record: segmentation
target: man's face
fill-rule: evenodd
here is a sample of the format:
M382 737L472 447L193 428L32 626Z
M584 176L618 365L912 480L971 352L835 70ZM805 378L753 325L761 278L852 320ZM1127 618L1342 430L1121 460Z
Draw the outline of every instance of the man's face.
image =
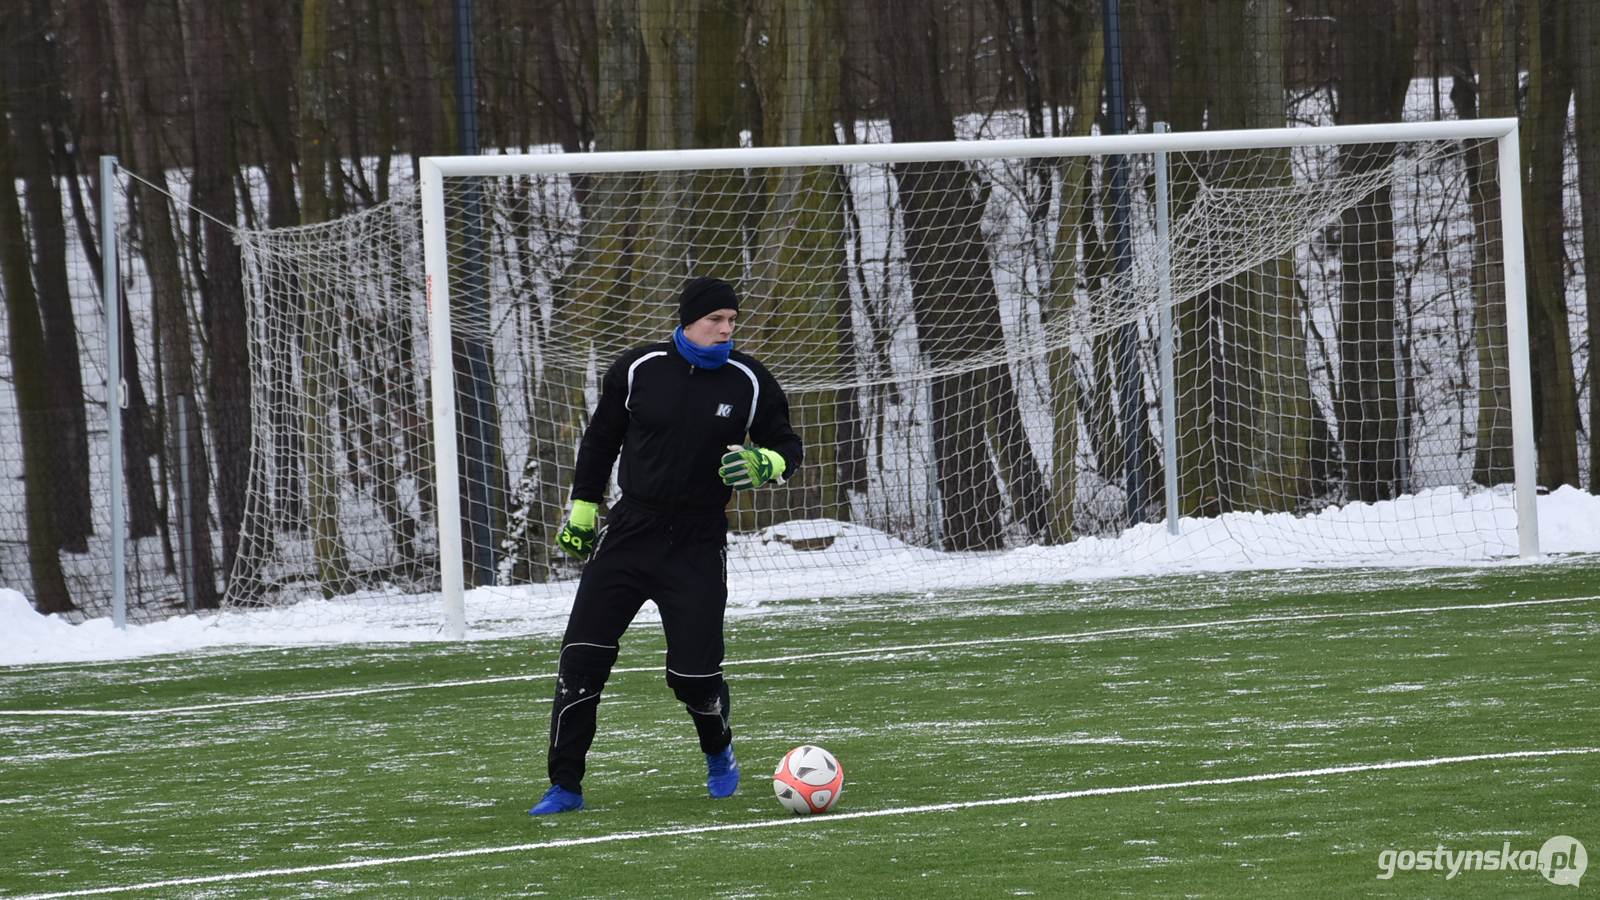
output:
M728 342L731 338L735 325L737 311L733 309L722 309L711 313L683 327L684 336L692 343L698 346L707 347Z

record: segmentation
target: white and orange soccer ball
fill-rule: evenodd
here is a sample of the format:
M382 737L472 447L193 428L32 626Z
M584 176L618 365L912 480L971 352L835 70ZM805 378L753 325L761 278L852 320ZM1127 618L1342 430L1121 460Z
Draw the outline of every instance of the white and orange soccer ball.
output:
M774 777L774 787L777 798L784 807L797 814L822 813L832 807L840 795L844 775L839 761L825 749L811 745L804 745L789 751L778 764Z

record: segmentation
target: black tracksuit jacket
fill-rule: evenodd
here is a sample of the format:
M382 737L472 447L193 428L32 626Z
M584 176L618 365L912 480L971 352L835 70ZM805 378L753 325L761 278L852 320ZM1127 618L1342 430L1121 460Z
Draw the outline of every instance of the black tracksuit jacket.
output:
M618 482L625 500L658 514L698 517L722 514L733 490L722 483L717 470L729 444L752 443L778 452L786 461L785 481L795 476L803 459L802 443L790 426L788 402L773 376L756 359L735 350L724 365L710 370L693 366L669 340L628 351L610 367L603 381L599 404L580 442L572 498L598 503L604 499L613 464L621 454Z
M584 570L563 640L547 765L552 782L578 792L586 770L586 757L597 730L596 702L615 662L621 637L647 598L658 605L667 642L667 681L692 716L703 753L718 754L732 741L729 690L720 670L724 652L722 625L726 600L726 507L732 492L717 474L728 444L752 442L783 455L788 478L801 466L802 444L790 425L787 401L772 375L752 357L734 351L723 366L706 370L690 364L669 341L631 350L610 367L603 381L600 402L580 443L572 498L598 503L604 498L614 462L621 456L618 479L624 497L608 518L604 535Z

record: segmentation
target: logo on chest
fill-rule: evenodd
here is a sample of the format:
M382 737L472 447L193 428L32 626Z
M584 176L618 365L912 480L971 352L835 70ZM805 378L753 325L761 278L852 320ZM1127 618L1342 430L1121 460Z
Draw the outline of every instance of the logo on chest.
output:
M731 404L719 404L716 411L716 416L724 418L730 418L732 413L732 408Z

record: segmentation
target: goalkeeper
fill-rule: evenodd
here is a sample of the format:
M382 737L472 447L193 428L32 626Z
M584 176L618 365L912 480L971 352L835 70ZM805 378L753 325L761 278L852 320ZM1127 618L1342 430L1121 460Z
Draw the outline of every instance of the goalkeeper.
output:
M538 815L583 809L581 783L596 730L596 707L618 654L619 640L647 598L658 606L667 644L666 681L689 712L708 763L707 789L715 799L733 794L739 778L730 725L728 688L723 677L727 507L732 491L790 479L802 462L802 443L790 426L787 399L770 373L754 358L733 350L732 335L740 301L731 285L719 279L699 276L684 287L677 306L680 325L669 340L629 350L611 366L603 380L599 404L579 444L569 520L557 539L562 551L587 560L562 642L550 728L547 769L552 785L529 814ZM595 518L620 452L617 480L622 494L599 532Z

